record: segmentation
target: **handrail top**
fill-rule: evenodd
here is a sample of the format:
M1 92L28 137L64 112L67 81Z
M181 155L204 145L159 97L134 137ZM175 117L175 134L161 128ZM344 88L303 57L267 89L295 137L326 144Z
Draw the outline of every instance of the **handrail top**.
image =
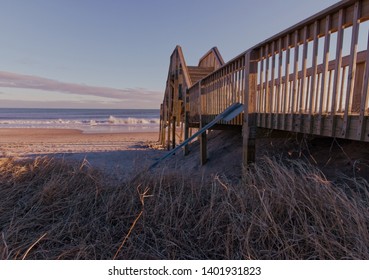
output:
M356 2L358 2L358 0L343 0L339 2L330 6L323 10L307 18L280 32L261 42L249 49L250 50L256 49L270 42L272 42L281 37L285 37L286 35L298 30L302 29L303 27L314 23L315 21L323 19L327 16L335 13L342 9L347 8L351 6Z
M221 65L223 66L225 63L217 47L215 46L213 47L202 56L199 60L198 66L199 65L200 65L202 60L204 60L210 53L214 53L216 57L220 64Z
M328 15L337 12L341 9L343 9L351 6L359 0L343 0L339 2L330 6L323 10L313 15L286 29L257 44L246 50L232 59L227 62L213 72L207 76L203 78L203 80L217 72L222 70L229 65L247 54L247 53L259 48L268 43L274 41L279 38L291 33L294 31L302 29L304 26L312 24L314 21L322 19ZM189 90L197 84L197 83L190 86Z
M172 56L177 52L179 57L180 62L182 66L182 69L184 69L183 74L184 72L184 77L188 86L190 87L192 85L191 81L189 77L188 70L181 46L180 45L176 45L176 46L172 53L170 57L172 60Z

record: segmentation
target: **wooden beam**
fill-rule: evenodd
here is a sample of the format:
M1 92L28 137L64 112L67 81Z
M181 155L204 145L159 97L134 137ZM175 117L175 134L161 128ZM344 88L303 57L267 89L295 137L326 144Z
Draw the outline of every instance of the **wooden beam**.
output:
M172 148L174 149L176 145L176 116L173 116L172 123Z
M312 127L313 119L312 117L315 112L314 110L315 108L315 102L317 102L316 98L318 94L317 87L317 65L318 55L319 39L318 37L319 29L318 21L315 21L314 26L314 34L313 49L312 66L313 72L311 77L310 95L308 109L309 107L309 117L310 125L308 128L305 126L307 131L305 132L310 133L312 133L313 125Z
M184 131L184 140L187 140L189 137L190 128L189 127L189 93L188 88L185 93L185 113L184 120L185 124ZM184 148L184 154L185 156L189 154L189 145L186 145Z
M335 134L336 128L336 119L334 116L336 115L337 97L337 92L339 87L341 75L342 63L342 59L343 37L343 10L342 8L339 12L338 25L338 29L336 51L336 65L334 71L333 87L332 96L331 114L330 115L331 130L332 136ZM341 96L342 94L342 89L341 91Z
M244 112L243 135L243 165L246 166L250 163L255 162L255 152L256 130L256 115L255 111L257 87L257 63L253 56L255 54L251 51L246 53L245 58L245 79L244 102Z
M348 77L346 93L345 107L344 114L344 119L341 133L344 138L349 128L349 118L348 116L351 112L351 108L354 88L354 84L356 72L357 50L359 31L359 23L360 5L358 0L354 5L353 25L351 42L350 53L350 61Z
M357 138L358 140L362 140L365 138L365 134L366 120L364 117L365 115L366 105L369 94L369 33L368 31L367 48L367 53L365 66L364 83L361 94L361 99L359 113L359 123L357 131Z
M307 68L308 46L308 27L306 26L304 27L303 36L303 47L302 66L302 70L301 85L299 93L299 100L297 105L298 105L297 109L299 113L299 119L298 123L299 125L294 126L294 131L299 132L303 132L302 114L304 113L303 111L304 97L305 95L305 101L306 103L307 93L307 74Z
M297 30L294 35L294 41L295 45L294 52L294 66L293 81L292 92L290 96L290 103L289 101L290 106L289 110L288 110L290 118L290 130L294 132L294 127L295 105L297 99L298 91L298 79L299 69L298 71L299 63L299 46L298 44L299 34Z
M285 85L283 93L284 97L283 107L282 110L283 114L282 119L282 129L286 129L287 128L286 123L286 111L288 110L289 102L289 96L290 90L289 79L285 79ZM286 52L285 73L285 77L289 77L290 75L290 46L289 48L290 41L290 37L291 36L287 35L286 40L286 45L287 47Z
M327 83L328 70L329 60L330 38L331 38L330 33L331 18L329 14L326 18L325 23L325 38L324 45L323 64L323 68L321 84L321 89L319 99L319 107L318 128L320 132L322 128L322 118L323 108L327 107L323 105L325 101L328 108L328 102L329 104L328 97L330 81L330 78ZM331 76L330 74L329 77Z

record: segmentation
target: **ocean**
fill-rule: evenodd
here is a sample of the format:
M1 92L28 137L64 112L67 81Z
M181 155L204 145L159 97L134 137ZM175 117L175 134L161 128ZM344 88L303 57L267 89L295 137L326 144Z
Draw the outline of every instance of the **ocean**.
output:
M108 133L131 132L155 132L159 130L160 110L152 109L20 109L0 108L0 128L48 128L71 129L79 129L86 133Z

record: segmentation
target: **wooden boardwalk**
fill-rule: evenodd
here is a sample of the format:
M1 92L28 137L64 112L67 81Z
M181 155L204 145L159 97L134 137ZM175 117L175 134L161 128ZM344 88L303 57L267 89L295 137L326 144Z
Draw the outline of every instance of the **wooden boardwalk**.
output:
M369 46L369 0L344 0L252 47L225 64L217 48L213 48L200 59L198 66L190 67L186 65L181 48L177 46L171 57L166 89L161 111L160 142L169 149L192 134L191 130L203 127L232 104L236 102L244 104L244 112L230 122L219 122L217 129L242 128L243 138L243 158L245 164L255 160L255 139L259 128L281 131L310 134L369 142ZM202 150L202 163L206 162L206 133L200 137Z

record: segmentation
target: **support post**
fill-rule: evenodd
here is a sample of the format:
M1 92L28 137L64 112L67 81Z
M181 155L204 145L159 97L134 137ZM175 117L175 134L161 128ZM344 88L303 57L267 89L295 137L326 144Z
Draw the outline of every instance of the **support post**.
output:
M168 118L168 130L167 145L167 149L169 152L170 148L170 144L171 140L170 142L171 136L171 124L172 126L171 120L172 119Z
M205 165L207 161L207 133L206 131L200 135L200 161L201 165ZM205 125L201 122L200 126L200 130Z
M184 106L185 110L184 121L185 125L184 130L184 140L186 141L189 137L189 93L187 88L186 94L184 100L185 100L185 104ZM184 148L184 156L188 155L189 153L189 148L187 144Z
M200 148L200 164L203 165L207 162L207 136L206 131L199 136ZM200 117L199 124L200 131L205 124L204 119L202 115L202 84L200 80L199 85L199 119Z
M185 121L184 136L184 140L187 140L189 137L189 130L188 117L188 113L186 110L185 115ZM185 156L189 154L189 149L187 144L184 148L184 154Z
M173 116L173 121L172 126L173 124L172 131L172 148L174 149L176 145L176 116Z
M159 130L159 136L158 143L161 144L162 142L162 138L163 122L163 104L161 104L160 107L160 115Z
M245 54L245 72L244 79L245 77L244 86L244 111L243 134L243 164L246 168L249 163L255 162L256 126L256 106L257 80L257 68L256 53L253 49Z

